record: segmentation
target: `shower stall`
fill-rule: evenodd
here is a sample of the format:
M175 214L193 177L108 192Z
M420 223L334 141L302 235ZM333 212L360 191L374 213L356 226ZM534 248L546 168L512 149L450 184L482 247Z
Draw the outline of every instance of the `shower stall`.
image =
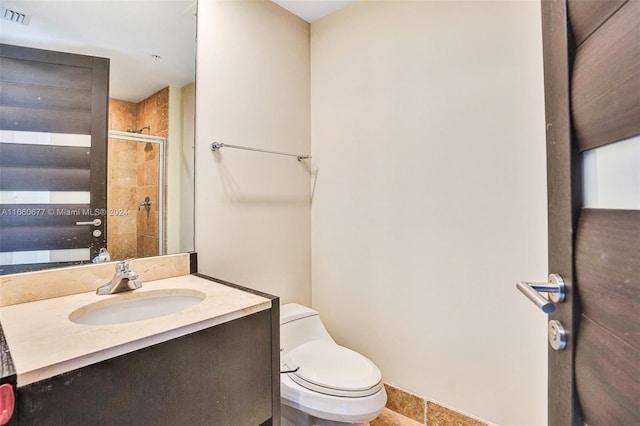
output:
M161 255L166 253L164 201L165 195L165 152L166 138L148 135L137 132L126 132L110 130L108 134L107 188L107 248L113 260Z

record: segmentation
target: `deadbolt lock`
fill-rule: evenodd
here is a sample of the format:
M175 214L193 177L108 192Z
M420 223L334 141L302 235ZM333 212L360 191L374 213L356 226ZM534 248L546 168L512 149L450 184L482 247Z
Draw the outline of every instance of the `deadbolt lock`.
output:
M566 331L562 324L556 320L550 320L548 324L548 338L550 346L555 350L560 351L565 349L567 344L567 338Z

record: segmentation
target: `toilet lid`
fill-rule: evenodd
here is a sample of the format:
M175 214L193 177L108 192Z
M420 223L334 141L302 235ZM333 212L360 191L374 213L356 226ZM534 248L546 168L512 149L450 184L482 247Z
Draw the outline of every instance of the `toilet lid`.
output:
M299 346L290 351L284 358L286 367L290 370L298 370L289 374L291 379L305 388L330 395L355 397L372 395L382 388L382 377L379 370L372 362L362 355L347 348L338 345L330 341L320 340L314 340Z

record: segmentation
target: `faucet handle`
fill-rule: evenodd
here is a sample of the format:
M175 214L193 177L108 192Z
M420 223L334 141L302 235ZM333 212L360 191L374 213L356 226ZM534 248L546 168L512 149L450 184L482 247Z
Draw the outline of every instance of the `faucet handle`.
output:
M116 272L119 273L123 273L128 271L129 269L129 261L132 260L133 260L133 258L129 258L129 259L122 260L117 263L116 266Z

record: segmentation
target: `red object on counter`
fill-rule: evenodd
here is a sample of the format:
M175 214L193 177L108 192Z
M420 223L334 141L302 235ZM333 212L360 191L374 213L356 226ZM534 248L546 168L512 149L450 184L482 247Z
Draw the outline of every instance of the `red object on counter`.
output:
M15 403L15 398L13 388L10 384L4 384L0 386L0 425L4 425L8 423L12 416L14 411Z

